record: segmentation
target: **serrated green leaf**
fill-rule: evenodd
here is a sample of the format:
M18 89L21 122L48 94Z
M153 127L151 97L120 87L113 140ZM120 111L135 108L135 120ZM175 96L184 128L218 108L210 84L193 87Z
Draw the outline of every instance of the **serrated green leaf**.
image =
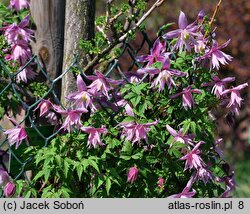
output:
M125 95L124 98L124 99L129 100L137 96L135 93L129 93Z
M127 155L131 155L133 147L132 148L132 143L127 141L126 141L123 146L121 151L124 153L129 154Z
M62 166L62 157L61 159L60 155L56 155L55 158L56 162L61 169Z
M44 169L44 175L45 183L47 183L50 177L51 172L51 168L48 168Z
M139 95L137 96L132 98L130 101L135 108L138 104L139 104L141 100L141 96Z
M99 168L97 164L94 160L88 159L89 165L93 167L98 173L100 173Z
M78 163L76 167L76 169L79 180L81 180L81 179L83 172L84 168L83 170L83 165L80 163Z
M69 164L67 160L68 159L64 160L64 171L63 169L65 177L67 178L69 170L70 165Z

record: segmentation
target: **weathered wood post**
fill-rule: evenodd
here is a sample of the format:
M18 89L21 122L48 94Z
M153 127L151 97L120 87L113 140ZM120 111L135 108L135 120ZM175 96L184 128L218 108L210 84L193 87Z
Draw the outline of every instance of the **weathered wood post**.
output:
M33 18L36 25L36 29L35 34L36 42L32 44L32 49L34 54L39 56L47 72L50 79L53 79L60 75L62 71L63 59L64 37L65 10L65 0L31 0L31 14ZM60 84L57 84L55 90L58 96L60 97Z
M94 35L95 8L95 0L66 0L65 26L64 55L64 59L63 70L66 70L72 62L74 58L74 54L79 54L79 64L83 67L86 63L86 56L83 51L79 49L79 43L80 39L91 39ZM68 106L68 101L64 98L71 93L76 90L76 82L73 74L69 72L63 77L62 82L62 93L61 100L64 105Z

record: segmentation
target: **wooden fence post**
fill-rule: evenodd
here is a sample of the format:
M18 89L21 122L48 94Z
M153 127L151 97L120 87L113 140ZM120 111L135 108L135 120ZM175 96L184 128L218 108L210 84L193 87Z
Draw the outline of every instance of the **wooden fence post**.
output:
M53 79L60 75L62 71L63 59L64 37L65 10L65 0L31 0L31 14L33 18L37 28L35 32L35 36L36 42L32 44L32 49L34 54L38 55L44 66L50 79ZM61 89L60 84L57 84L55 90L60 99L60 93Z
M79 54L79 62L80 66L86 65L86 55L82 52L84 51L79 49L79 42L81 38L87 39L91 39L94 35L95 8L95 0L66 0L65 26L64 55L64 59L63 70L66 70L73 60L75 54ZM64 106L69 106L69 104L65 98L69 94L76 90L76 81L72 73L69 72L63 77L62 82L62 93L61 100Z

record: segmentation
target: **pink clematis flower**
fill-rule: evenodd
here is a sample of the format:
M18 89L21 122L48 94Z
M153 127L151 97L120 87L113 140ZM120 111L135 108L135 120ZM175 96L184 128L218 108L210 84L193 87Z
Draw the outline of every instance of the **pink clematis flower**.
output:
M120 107L124 107L125 111L125 115L126 114L129 116L134 117L134 113L132 108L126 100L123 99L119 101L118 100L117 105Z
M158 122L159 121L155 121L155 122L143 124L137 124L133 122L123 123L119 124L119 126L123 127L122 136L123 137L124 137L126 141L131 141L133 145L136 142L140 142L143 138L148 144L147 131L148 133L151 129L149 127L157 124Z
M185 14L181 11L179 17L178 23L179 29L169 32L164 35L163 36L164 39L169 39L178 38L176 44L174 45L174 49L179 49L180 53L181 51L182 53L184 46L187 51L190 51L192 46L196 45L197 43L196 39L194 38L197 36L201 36L201 34L197 33L198 26L193 23L188 25L188 22Z
M101 146L105 145L104 142L103 144L100 138L100 134L104 134L107 133L107 129L103 127L102 128L86 127L82 127L81 130L88 133L89 134L88 138L88 142L87 144L89 148L91 147L96 148L97 146Z
M147 68L148 67L154 63L157 62L163 62L165 58L164 53L166 46L166 42L159 39L157 39L154 43L153 48L151 50L149 55L144 55L136 57L136 60L139 62L148 62L147 64Z
M199 179L203 181L205 185L206 184L207 184L208 181L213 179L213 177L211 171L208 170L208 169L201 167L197 170L196 177L196 179Z
M124 75L126 80L128 81L126 82L133 83L139 83L143 77L143 75L136 72L131 72L131 71L129 72L124 72L123 75Z
M159 189L163 189L164 188L164 184L165 180L161 177L159 178L158 179L158 187Z
M14 195L16 191L16 187L14 183L10 182L8 182L4 187L4 193L5 197L10 197Z
M198 89L191 89L191 86L189 86L185 88L184 87L183 91L172 96L170 98L174 99L181 95L182 95L182 104L185 110L187 110L189 107L190 109L194 107L194 100L192 96L192 93L196 93L199 94L202 92Z
M196 135L190 134L188 135L183 133L183 128L178 131L178 132L171 127L172 126L166 125L166 127L168 131L174 138L173 142L181 142L181 143L193 145L192 140L195 136Z
M31 51L26 42L24 41L20 41L16 43L14 43L11 47L11 54L6 55L5 58L6 61L14 60L22 64L26 63L31 57Z
M21 21L19 25L18 25L15 23L12 24L3 28L5 31L4 35L7 40L8 44L11 45L14 43L16 43L19 41L25 41L27 44L30 40L31 42L31 37L34 32L33 30L27 28L25 27L29 24L30 18L30 16L28 15Z
M205 164L199 155L200 154L200 150L198 149L200 146L200 145L205 143L206 142L200 141L189 153L179 159L182 160L186 160L185 166L184 170L195 168L196 169L200 168L204 166L205 166Z
M220 67L219 63L221 63L223 65L227 64L227 61L231 61L233 57L229 55L228 55L221 51L221 49L225 47L229 44L230 40L229 40L225 43L220 46L218 46L218 43L214 40L213 39L213 44L211 49L207 51L206 51L205 55L200 58L200 59L204 59L211 58L210 65L210 69L217 69L217 71Z
M137 167L135 166L133 167L131 167L128 172L127 178L127 182L128 182L132 183L136 181L138 176L139 171Z
M30 6L30 4L28 0L10 0L10 3L9 8L13 8L17 11L19 11L25 8L28 9Z
M189 190L191 189L193 184L195 181L195 175L193 174L188 182L186 186L181 193L172 195L167 198L191 198L196 194L196 190L192 189L192 191Z
M40 110L39 118L40 117L47 115L52 107L53 107L53 105L50 101L48 98L48 100L44 99L42 99L40 103L38 105L34 110L35 112L37 109L41 109Z
M19 125L16 121L11 118L8 117L8 118L12 123L16 125L16 127L8 130L3 133L7 135L8 135L8 141L11 146L15 144L16 144L16 150L19 147L23 140L25 140L27 145L28 145L27 135L25 129Z
M75 125L77 129L79 129L83 126L82 125L80 117L81 119L82 114L87 112L89 111L83 108L81 108L74 110L68 110L70 109L64 110L59 107L60 106L53 105L54 110L60 114L64 116L66 116L66 118L60 129L62 129L66 130L70 133L72 131L72 127Z
M219 140L218 138L215 142L215 150L220 157L221 159L223 157L223 153L221 149L219 147L220 143L221 144L223 140L221 137Z
M0 186L4 186L8 181L9 183L9 178L10 180L9 175L3 168L0 168Z
M25 68L20 72L16 75L17 82L23 81L23 82L27 83L28 80L30 79L30 80L34 79L37 74L36 73L32 71L32 68L28 66L28 67Z
M75 102L76 107L81 108L85 108L86 110L89 106L94 112L96 109L96 108L93 103L92 100L93 99L91 94L88 92L87 87L80 74L77 77L77 87L78 91L73 93L66 97L69 101Z
M49 111L47 115L44 117L48 119L48 122L52 124L53 125L59 124L58 123L58 119L56 113L52 111Z
M158 74L157 78L154 80L151 86L151 87L155 87L156 86L160 92L163 90L164 90L166 83L168 87L169 90L170 88L171 90L172 86L177 86L172 78L173 76L178 77L183 77L187 75L187 73L179 71L180 70L171 69L170 66L170 61L168 57L166 57L163 62L161 71L157 68L146 68L138 69L137 73L149 73L151 77L151 78L156 74ZM169 55L168 53L167 55Z
M234 172L233 170L231 175L230 175L219 178L217 176L216 181L221 183L224 182L226 186L226 191L223 193L222 194L220 197L221 198L226 198L230 197L230 193L234 190L235 190L236 183L235 182Z
M88 88L90 93L94 95L99 95L98 92L99 92L108 98L109 98L109 94L108 93L111 89L111 84L116 85L120 84L124 81L118 80L113 80L106 77L100 72L98 71L96 71L96 76L89 76L88 78L89 80L93 80L92 84L87 87Z
M225 95L229 93L231 93L230 99L228 104L227 107L228 108L229 108L234 112L237 114L239 114L239 109L241 106L243 100L240 95L239 91L243 89L248 86L248 83L246 83L239 85L239 86L224 90L221 95Z
M222 93L225 89L225 84L228 83L235 81L235 77L229 77L221 79L217 76L213 76L213 78L212 76L213 82L205 83L202 84L202 86L213 86L212 90L212 94L216 95L217 98L220 98L222 94Z
M207 42L204 38L203 40L203 36L201 39L197 39L195 44L194 45L194 49L196 53L201 53L205 50L206 46L206 42Z

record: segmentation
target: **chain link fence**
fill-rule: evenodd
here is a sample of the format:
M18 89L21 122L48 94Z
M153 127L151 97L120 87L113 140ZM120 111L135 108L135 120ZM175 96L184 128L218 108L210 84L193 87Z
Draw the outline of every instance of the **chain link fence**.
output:
M57 124L51 125L43 121L38 117L38 113L35 109L43 99L47 99L50 98L53 102L63 107L57 94L55 89L55 85L60 83L62 79L67 72L74 72L76 68L82 75L86 77L78 63L78 57L75 56L70 66L59 76L55 79L50 79L45 69L37 56L35 56L27 62L25 66L16 73L12 73L3 61L0 60L0 73L1 77L0 82L3 88L0 92L0 98L5 93L11 92L8 96L13 96L12 92L18 100L18 102L23 111L21 115L21 119L17 119L18 124L25 128L25 130L28 136L28 145L23 141L20 146L16 149L14 145L10 146L7 136L2 133L8 129L0 122L0 132L5 137L0 144L0 167L7 171L12 178L16 180L19 179L24 179L28 180L31 178L30 173L32 169L30 165L34 157L27 157L25 150L29 146L37 146L44 147L48 146L50 142L60 131ZM137 34L136 40L140 37L140 42L136 41L133 43L137 44L137 48L134 48L135 45L130 45L132 44L124 41L120 57L112 62L105 73L106 77L110 76L118 78L122 78L128 81L123 72L126 71L131 71L142 66L136 62L135 58L142 49L148 52L152 45L152 44L146 33L142 31ZM48 89L42 97L36 97L24 87L17 82L16 78L18 74L28 67L29 65L36 69L38 74L35 81L45 81ZM6 73L3 78L2 73ZM12 127L16 127L14 123Z

